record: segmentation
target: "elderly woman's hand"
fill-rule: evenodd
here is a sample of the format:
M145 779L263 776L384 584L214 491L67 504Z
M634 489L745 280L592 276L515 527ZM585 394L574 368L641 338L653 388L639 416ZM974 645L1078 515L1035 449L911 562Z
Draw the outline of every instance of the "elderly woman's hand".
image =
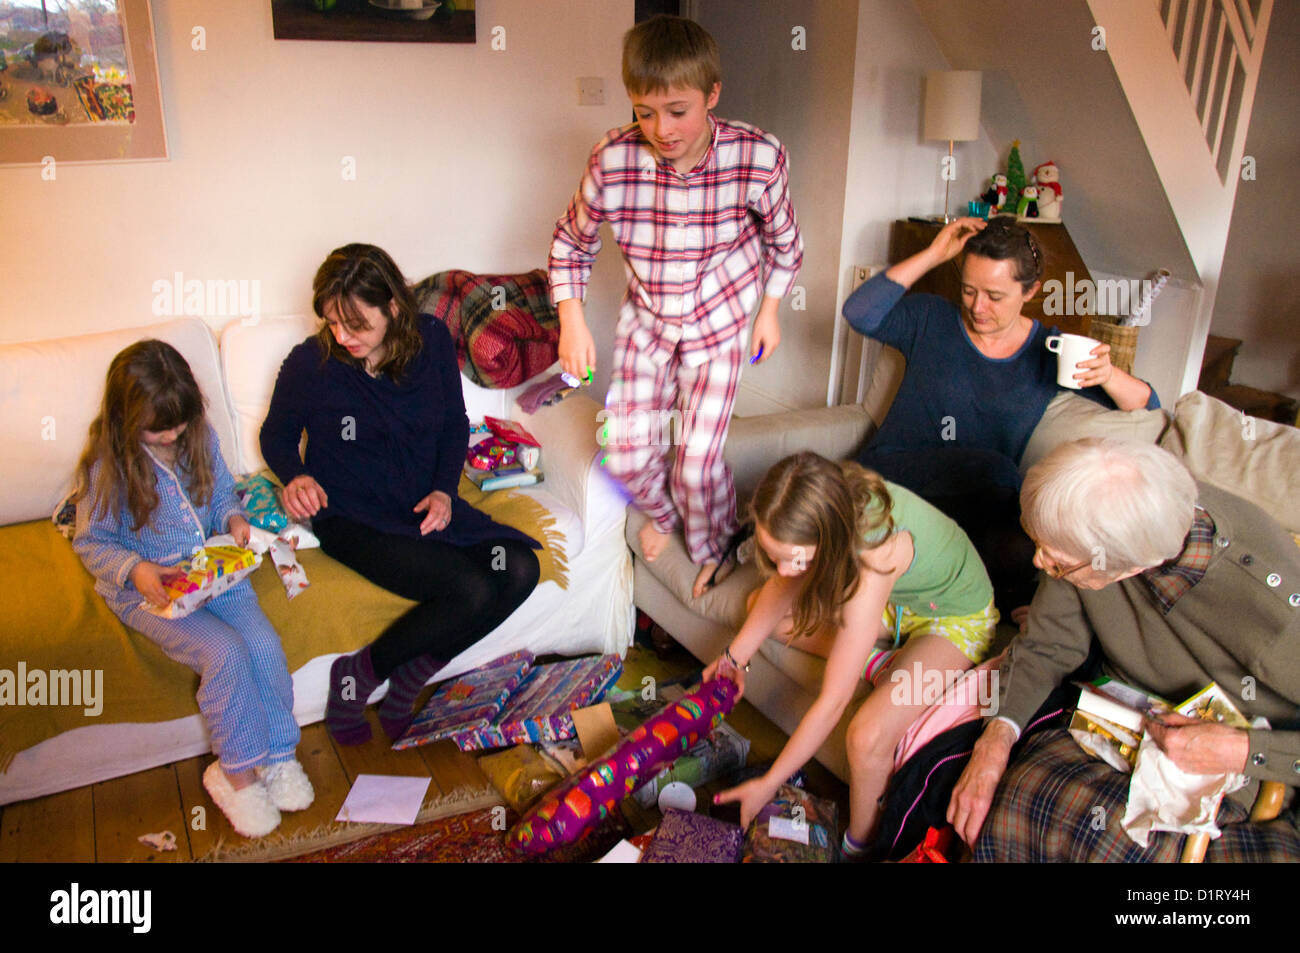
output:
M451 516L451 501L449 495L441 491L434 491L421 500L414 506L413 511L418 513L427 510L427 514L420 524L420 531L423 536L431 532L444 530L450 522Z
M1212 775L1244 772L1249 751L1249 737L1245 731L1214 722L1208 722L1176 714L1162 716L1161 721L1147 720L1146 729L1156 743L1180 769L1193 774Z
M328 506L328 497L324 490L313 477L303 474L291 480L283 489L281 496L286 513L295 521L304 521L314 516L319 510Z

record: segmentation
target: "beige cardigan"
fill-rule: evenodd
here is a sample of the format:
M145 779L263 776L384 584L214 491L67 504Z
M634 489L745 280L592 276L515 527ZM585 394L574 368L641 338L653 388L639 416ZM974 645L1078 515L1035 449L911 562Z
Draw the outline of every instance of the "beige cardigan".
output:
M1104 653L1107 674L1177 703L1190 697L1213 680L1221 686L1248 717L1265 716L1277 731L1251 731L1247 773L1256 779L1300 785L1300 599L1300 549L1286 531L1252 503L1201 483L1198 501L1215 522L1215 548L1205 576L1164 614L1143 581L1136 576L1097 590L1081 590L1065 581L1044 579L1032 601L1027 634L1014 640L1001 670L999 714L1024 727L1053 687L1085 660L1094 633Z

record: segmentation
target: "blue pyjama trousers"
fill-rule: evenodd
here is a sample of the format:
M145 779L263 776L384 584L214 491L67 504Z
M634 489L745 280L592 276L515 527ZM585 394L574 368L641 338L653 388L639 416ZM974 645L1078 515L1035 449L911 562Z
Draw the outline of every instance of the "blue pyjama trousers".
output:
M280 639L259 606L251 585L245 579L189 616L178 619L161 618L139 607L140 594L126 589L113 609L122 621L157 644L168 657L193 669L201 678L196 700L209 729L213 749L223 769L231 773L293 759L301 734L293 713L293 687Z

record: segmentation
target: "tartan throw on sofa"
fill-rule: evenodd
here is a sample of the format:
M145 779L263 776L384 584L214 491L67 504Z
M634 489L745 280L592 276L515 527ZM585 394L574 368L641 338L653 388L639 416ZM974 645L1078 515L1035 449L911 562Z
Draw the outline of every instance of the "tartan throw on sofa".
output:
M508 275L478 275L461 269L439 272L419 282L412 288L419 312L432 314L447 326L456 345L461 369L478 385L490 388L513 388L548 368L558 358L559 326L557 313L550 302L546 271L539 268L524 274Z
M989 814L973 851L976 862L1177 862L1186 838L1181 834L1153 833L1147 850L1130 840L1119 825L1125 811L1130 776L1085 753L1064 729L1051 729L1034 736L1014 759L1000 783ZM1300 860L1300 831L1284 816L1268 823L1249 823L1246 809L1230 798L1225 797L1216 820L1223 834L1210 843L1205 862L1295 862Z

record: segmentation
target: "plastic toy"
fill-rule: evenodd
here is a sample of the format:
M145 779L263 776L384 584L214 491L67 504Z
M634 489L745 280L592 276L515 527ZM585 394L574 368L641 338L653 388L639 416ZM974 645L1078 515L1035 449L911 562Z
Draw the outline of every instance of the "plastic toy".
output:
M526 854L538 854L572 843L610 814L615 805L683 754L717 725L735 704L736 684L725 678L710 681L639 726L607 756L592 763L548 795L511 830L506 840L509 847Z

